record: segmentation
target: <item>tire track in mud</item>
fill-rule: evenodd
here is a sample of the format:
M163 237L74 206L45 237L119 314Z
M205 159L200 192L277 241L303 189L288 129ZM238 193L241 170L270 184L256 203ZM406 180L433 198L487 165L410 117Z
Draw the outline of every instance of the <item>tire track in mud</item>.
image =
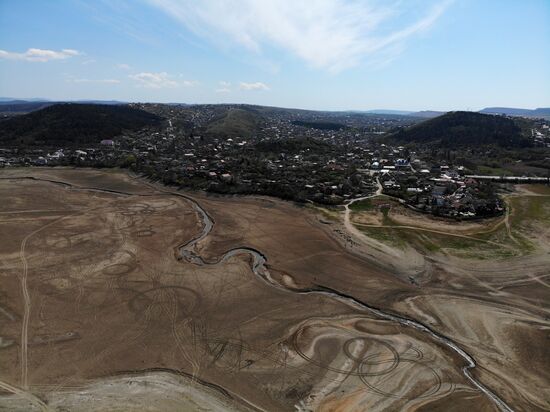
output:
M270 275L266 265L267 257L254 248L246 247L231 249L212 261L206 261L194 251L197 243L208 236L214 227L214 220L193 197L165 189L159 188L139 180L158 192L183 198L190 202L193 208L200 217L203 225L202 231L192 239L177 247L180 258L196 265L215 265L223 262L232 257L239 255L249 255L252 259L251 268L254 274L267 284L283 291L303 295L318 295L325 296L374 315L379 318L389 320L414 329L421 332L449 349L463 359L467 363L462 369L464 377L489 398L501 411L508 412L514 411L497 395L475 378L469 371L476 367L476 363L472 356L470 355L451 339L418 321L372 306L340 291L320 285L315 285L311 288L299 289L293 289L282 285L275 281ZM159 195L154 193L150 194L134 193L108 189L79 187L66 182L26 176L27 177L9 177L0 179L27 179L60 184L74 190L88 190L130 196L152 196Z
M317 285L311 288L301 289L292 289L276 282L270 275L266 265L267 259L260 251L247 247L231 249L212 262L207 262L199 255L195 254L195 245L207 236L213 228L214 221L195 199L184 195L180 195L192 202L193 207L199 214L203 223L203 230L199 235L179 247L181 257L191 263L202 265L214 265L221 263L234 256L245 254L250 256L253 260L251 267L253 273L268 284L286 292L304 295L323 295L368 312L380 318L396 322L404 326L416 329L459 355L467 363L462 369L463 374L474 386L488 397L502 412L513 412L512 408L493 392L474 377L469 371L477 366L473 357L448 337L435 331L421 322L388 312L363 302L354 297L328 287Z
M0 388L13 394L18 395L25 399L30 403L36 405L41 410L45 412L53 412L53 410L44 402L39 398L27 390L22 389L14 386L6 382L0 381Z
M21 385L24 389L28 389L28 331L31 309L31 300L28 288L28 284L27 280L28 276L28 262L25 255L26 244L31 237L49 227L74 214L70 214L54 220L28 234L21 243L20 248L20 259L22 263L22 272L20 276L21 287L23 298L23 314L21 332L21 340L20 344L21 348Z
M32 176L26 176L22 177L0 177L0 180L27 180L50 183L60 185L70 190L100 192L110 194L121 195L131 197L152 197L160 194L183 197L187 201L192 201L189 197L182 195L159 190L155 188L156 193L147 194L141 193L136 193L91 187L81 187L65 182L57 180L40 178ZM172 330L177 346L179 350L185 352L177 328L176 320L178 311L176 298L171 299L169 307L165 306L165 301L160 297L166 294L165 288L160 288L160 293L155 293L152 300L145 310L145 323L150 322L151 311L156 304L160 305L162 309L170 319L172 324ZM14 387L9 384L0 381L0 388L4 389L10 392L18 394L41 407L44 410L51 411L48 406L28 390L27 379L27 362L22 363L22 382L24 382L25 390ZM209 383L198 378L198 374L200 369L200 364L185 353L184 356L192 367L193 372L190 376L193 381L209 387L216 387L216 385ZM124 340L127 342L134 342L141 336L145 334L148 328L145 326L142 330L138 331L136 336L131 336L128 331L124 333ZM27 236L29 237L55 223L61 220L83 211L77 210L54 221L49 223L38 230ZM93 357L94 362L100 359L104 359L112 353L115 349L111 348L102 351ZM262 409L251 404L245 399L240 399L243 403L252 407L258 410ZM22 328L26 337L28 333L28 321L26 322L27 327ZM186 323L192 322L192 319L189 317L183 320ZM29 299L25 299L25 305L29 302L29 314L30 312L30 296ZM224 392L229 398L233 398L229 393L224 390ZM190 289L179 287L179 289L185 289L191 292L195 292ZM201 300L197 297L193 306ZM93 208L83 210L86 211L93 210ZM186 375L181 370L177 372ZM23 260L25 269L26 260ZM25 244L22 244L23 251ZM25 345L25 355L27 346ZM190 310L195 309L192 306ZM59 385L55 387L60 387L63 385ZM22 290L26 291L26 287ZM53 392L53 389L48 392ZM26 268L24 272L26 275ZM238 398L236 394L233 395Z
M506 404L502 399L470 374L470 370L476 367L475 359L446 336L437 332L420 322L395 314L380 309L365 303L359 300L354 297L327 287L317 285L312 288L295 290L292 291L299 294L316 294L331 297L351 306L368 312L380 318L396 322L404 326L413 328L427 335L432 339L438 342L460 356L467 363L462 368L463 375L478 389L488 397L501 411L508 412L513 412L513 409ZM285 290L288 288L280 287Z

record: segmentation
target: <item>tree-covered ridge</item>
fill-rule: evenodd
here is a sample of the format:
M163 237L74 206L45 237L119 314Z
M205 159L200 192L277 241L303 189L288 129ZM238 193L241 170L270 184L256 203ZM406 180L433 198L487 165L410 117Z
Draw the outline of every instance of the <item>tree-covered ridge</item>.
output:
M389 136L390 140L402 143L420 143L437 145L441 147L452 148L458 147L488 145L497 145L503 147L527 147L533 144L525 137L518 121L506 117L489 115L472 112L451 112L399 131Z
M137 130L146 126L158 125L162 119L158 116L134 107L122 105L64 104L57 104L34 112L11 118L0 123L0 142L5 145L20 146L34 145L51 146L91 145L99 143L103 139L110 139L121 134L125 130Z

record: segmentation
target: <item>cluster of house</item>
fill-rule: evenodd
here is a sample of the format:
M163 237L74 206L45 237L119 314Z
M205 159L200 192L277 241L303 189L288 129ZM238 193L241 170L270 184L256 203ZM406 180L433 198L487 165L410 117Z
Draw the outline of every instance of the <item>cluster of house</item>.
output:
M121 157L133 156L138 170L167 182L213 191L243 193L259 193L275 195L283 193L284 197L335 204L341 203L347 199L371 193L375 184L370 174L357 173L357 169L364 169L368 150L365 146L365 134L349 128L338 130L317 130L296 125L292 122L301 116L275 115L268 116L260 129L254 136L214 137L205 137L199 132L216 117L216 106L185 107L182 111L177 107L161 105L153 107L149 105L147 109L152 110L167 119L166 127L155 133L135 133L117 139L116 148ZM308 137L330 145L330 152L308 148L298 151L281 151L277 153L259 153L256 145L264 141L289 140ZM373 128L377 130L394 127L399 120L372 118ZM183 123L192 124L194 131L190 133L177 126Z
M156 131L144 130L120 136L114 141L107 138L94 147L28 150L24 153L8 149L0 150L0 165L73 165L110 167L115 166L130 167L137 171L167 183L224 193L253 193L273 195L296 200L333 204L339 204L353 198L369 195L375 191L378 178L386 194L399 197L411 207L424 212L456 217L469 217L499 212L501 208L497 197L490 194L476 181L464 177L464 167L440 164L427 164L403 146L394 147L368 138L368 127L377 132L395 127L402 120L374 117L363 128L347 127L337 130L314 129L295 124L301 115L275 114L267 117L257 134L247 137L222 137L204 136L198 133L216 117L216 106L180 107L164 105L149 105L146 109L154 111L167 119L165 126ZM308 138L320 144L298 146L294 151L284 145L276 152L259 150L260 143L278 141L285 142ZM193 125L192 132L179 126L183 122Z
M429 167L419 159L415 159L411 162L400 158L395 164L395 168L379 170L383 193L402 199L404 204L417 211L446 217L463 219L481 217L495 216L503 213L504 207L500 199L496 194L494 185L465 176L465 168L461 166L454 166L434 164ZM408 164L409 168L404 168L404 164Z
M114 152L115 144L113 140L107 139L101 141L99 147L81 148L59 148L51 150L38 148L39 149L28 149L24 150L17 148L0 148L0 167L19 166L48 166L69 165L83 163L97 164L100 161L106 161L110 160L113 164L118 154Z
M531 136L536 146L546 147L550 148L550 126L546 120L540 119L534 119L533 122L533 126L531 130Z

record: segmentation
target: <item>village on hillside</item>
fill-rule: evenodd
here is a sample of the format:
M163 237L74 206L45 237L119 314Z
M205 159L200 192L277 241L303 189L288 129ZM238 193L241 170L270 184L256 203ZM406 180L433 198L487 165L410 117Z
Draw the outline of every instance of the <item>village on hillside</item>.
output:
M339 117L330 122L321 113L274 111L263 117L256 130L247 136L239 135L239 129L228 135L212 133L208 126L218 117L219 107L214 105L181 107L177 106L145 104L135 105L165 118L160 128L145 128L136 132L125 133L114 139L103 139L99 144L84 147L30 148L0 148L0 167L33 166L124 167L169 185L224 194L263 194L301 202L313 202L326 205L340 205L352 199L373 194L380 183L385 195L397 198L405 205L416 211L456 219L468 219L503 214L504 206L497 194L496 185L489 179L471 177L474 172L451 156L442 156L400 145L393 145L380 139L387 132L413 124L418 120L402 116L387 116ZM533 139L540 145L550 144L549 122L540 121L532 132Z

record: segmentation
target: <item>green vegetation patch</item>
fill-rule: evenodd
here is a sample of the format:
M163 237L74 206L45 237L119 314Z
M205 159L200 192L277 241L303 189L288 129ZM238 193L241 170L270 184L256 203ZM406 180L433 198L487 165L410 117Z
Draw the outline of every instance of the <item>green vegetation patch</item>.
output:
M500 258L522 255L527 255L537 251L536 234L542 228L547 227L550 223L550 196L528 196L512 196L507 198L508 206L512 212L509 217L510 227L510 232L503 222L492 230L483 230L477 233L470 233L465 237L442 234L416 229L398 228L401 224L392 219L392 207L400 207L395 200L382 197L368 199L349 206L354 213L365 213L381 217L383 227L365 227L360 225L356 226L370 237L392 246L402 248L409 246L423 253L446 253L461 257L481 259ZM541 185L542 190L547 189Z
M482 165L478 165L480 166L477 166L477 171L480 175L499 176L511 176L514 174L511 171L503 168L495 167L491 167Z
M550 186L549 186L545 184L530 184L525 187L530 191L537 194L541 195L550 196Z
M324 220L326 220L332 222L339 222L340 220L340 214L341 212L339 210L331 209L311 204L307 204L306 207L315 211L321 214Z
M513 247L506 245L501 246L487 242L482 239L478 240L449 235L440 234L405 228L379 227L357 227L368 236L374 239L393 247L403 249L410 247L424 254L435 253L443 253L461 257L465 257L477 259L500 258L513 256L517 255L519 251L515 251Z
M538 223L550 223L550 198L543 196L522 196L518 197L509 197L509 203L512 208L512 213L510 217L510 222L513 229L526 229L528 230Z
M207 126L207 134L224 137L235 137L239 136L244 137L249 137L258 131L258 128L262 118L257 112L250 110L234 108L231 108L222 113Z
M366 227L358 227L359 230L369 237L387 245L401 249L405 249L407 246L407 241L397 234L395 233L395 229L390 228Z
M366 199L352 203L349 207L352 211L357 212L366 211L370 211L374 209L375 207L374 202L370 199Z
M391 209L400 205L399 202L394 199L384 195L379 196L370 198L359 201L353 203L348 207L354 212L370 212L375 214L382 213L386 216L390 213Z

